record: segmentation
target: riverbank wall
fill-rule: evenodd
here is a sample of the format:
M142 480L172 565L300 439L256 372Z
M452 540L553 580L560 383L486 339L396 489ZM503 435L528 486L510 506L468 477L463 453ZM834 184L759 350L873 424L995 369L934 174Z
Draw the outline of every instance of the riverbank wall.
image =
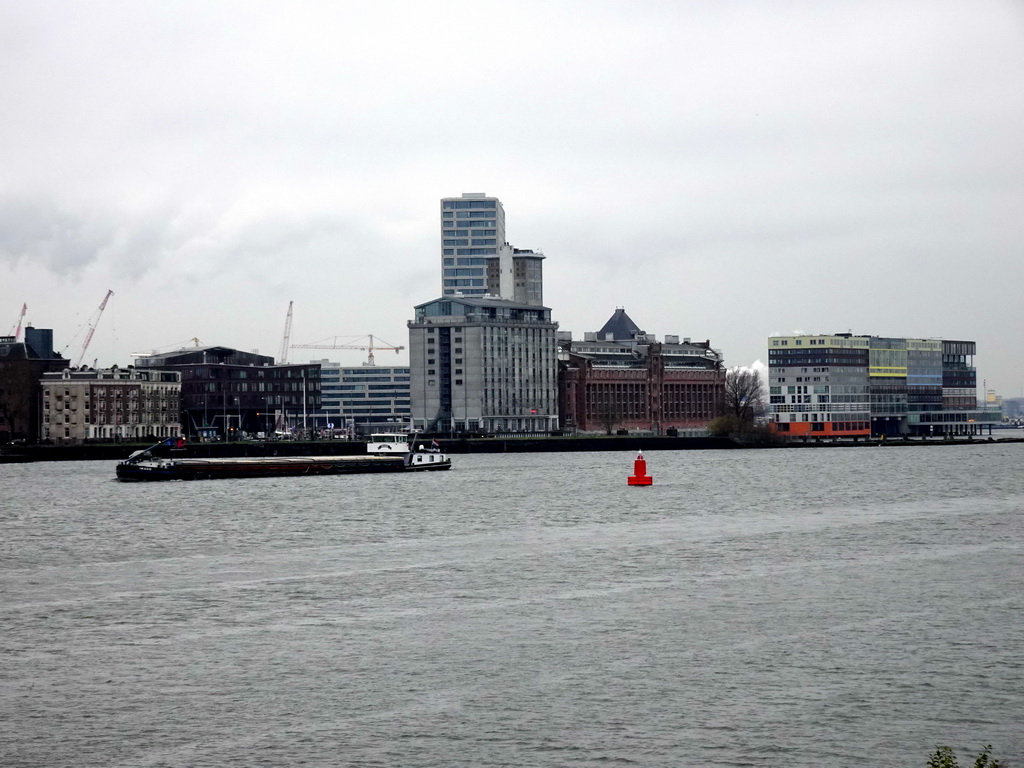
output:
M728 437L680 437L631 435L615 436L494 438L460 438L439 440L442 450L449 454L620 451L705 450L728 450L762 448L810 448L938 446L1024 442L1024 437L939 439L904 438L884 440L825 440L791 441L770 445L745 443ZM362 441L334 440L305 441L188 442L180 449L158 448L155 453L192 458L259 457L266 456L328 456L361 455L366 454L366 443ZM0 446L0 463L92 460L119 461L150 444L108 444Z

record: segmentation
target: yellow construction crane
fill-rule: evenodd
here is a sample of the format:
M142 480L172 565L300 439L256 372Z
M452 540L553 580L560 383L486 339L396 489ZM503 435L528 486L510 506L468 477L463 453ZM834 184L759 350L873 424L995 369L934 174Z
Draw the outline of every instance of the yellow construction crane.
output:
M294 344L291 348L314 349L328 349L361 350L367 351L367 365L371 366L375 365L374 350L386 350L393 351L397 354L406 347L391 345L373 336L373 335L356 338L354 342L338 344L338 339L343 337L336 336L309 344ZM364 339L368 339L368 344L360 344Z

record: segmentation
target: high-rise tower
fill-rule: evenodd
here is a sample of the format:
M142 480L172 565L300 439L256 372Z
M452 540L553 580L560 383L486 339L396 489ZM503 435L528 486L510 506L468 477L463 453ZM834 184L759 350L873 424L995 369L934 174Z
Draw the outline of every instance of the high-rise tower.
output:
M490 260L496 258L500 247L505 244L505 220L503 206L497 198L488 196L484 193L464 193L461 197L441 199L442 287L442 296L451 296L458 293L468 296L481 296L488 293L487 278L487 267Z
M481 192L441 199L442 297L415 307L416 318L409 322L410 400L413 424L417 430L500 433L505 432L545 433L558 427L556 322L551 320L551 310L543 305L543 254L539 251L511 247L506 239L504 210L500 201Z

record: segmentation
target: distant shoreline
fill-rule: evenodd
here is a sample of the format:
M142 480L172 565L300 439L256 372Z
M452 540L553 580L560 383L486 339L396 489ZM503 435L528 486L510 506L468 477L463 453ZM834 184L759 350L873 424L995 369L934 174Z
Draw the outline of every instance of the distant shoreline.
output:
M675 437L628 435L618 436L492 438L438 438L443 450L448 454L634 451L690 450L742 450L788 448L831 448L986 445L1024 442L1024 435L1018 437L976 436L972 439L961 437L949 440L936 438L853 439L790 441L775 445L749 444L727 437ZM322 440L303 442L295 441L211 443L188 442L184 449L176 449L175 453L184 457L355 455L366 453L366 443L362 441ZM137 450L148 447L149 443L117 444L0 446L0 463L103 460L121 461Z

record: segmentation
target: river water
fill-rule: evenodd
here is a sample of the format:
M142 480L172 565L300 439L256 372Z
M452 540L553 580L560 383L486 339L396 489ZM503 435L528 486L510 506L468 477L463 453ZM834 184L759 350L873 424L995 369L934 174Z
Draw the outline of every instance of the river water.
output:
M996 756L1020 764L1024 746L1024 444L659 453L647 455L653 487L627 488L632 453L460 455L448 473L121 484L108 462L0 464L0 766L906 766L923 765L936 744L950 744L962 755L992 742Z

